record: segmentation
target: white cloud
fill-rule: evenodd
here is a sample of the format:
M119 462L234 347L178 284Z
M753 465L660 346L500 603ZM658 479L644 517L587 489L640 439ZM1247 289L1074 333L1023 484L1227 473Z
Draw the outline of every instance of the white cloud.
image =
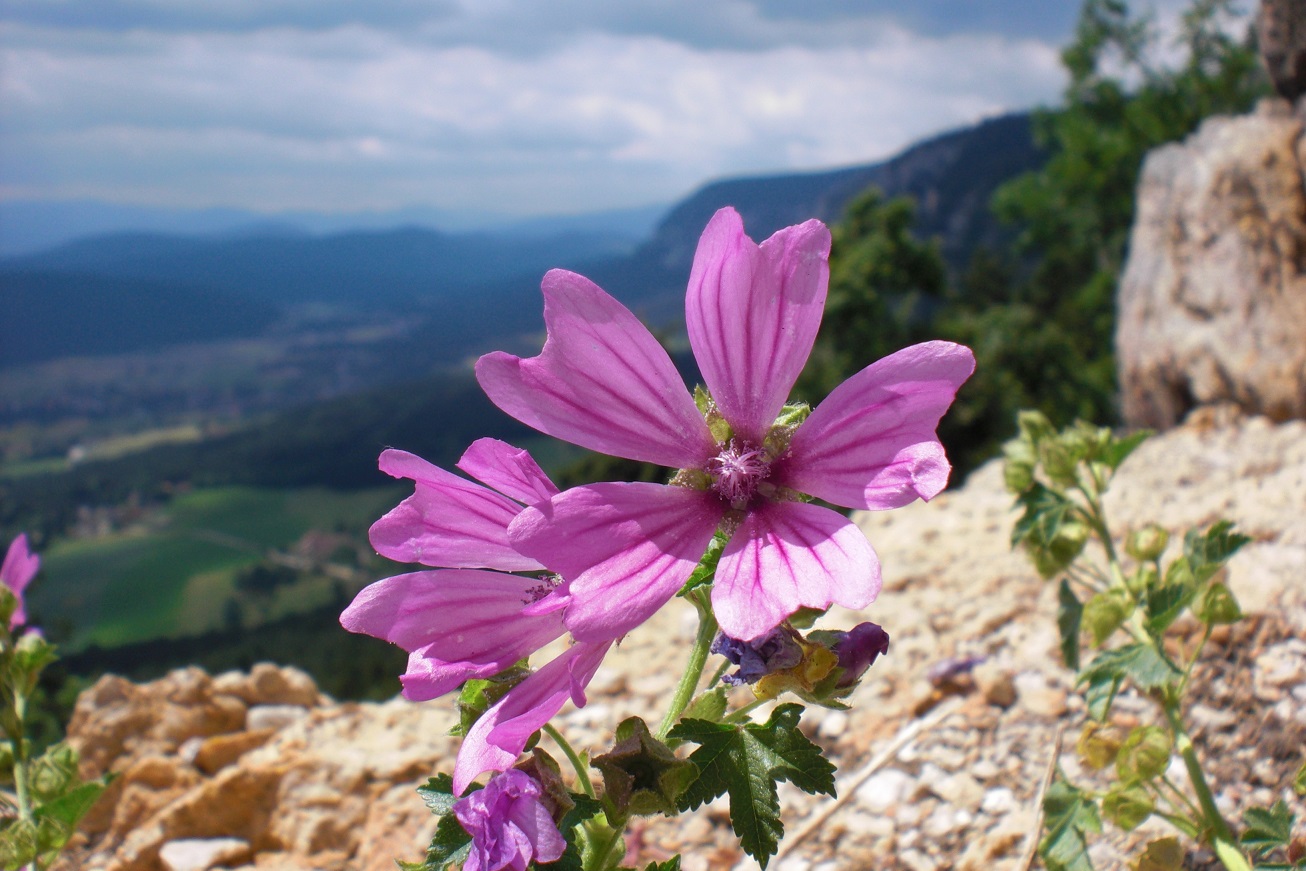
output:
M672 200L711 176L817 168L878 159L925 135L1056 97L1061 85L1056 49L1047 43L985 35L923 37L899 28L881 28L871 43L818 48L796 45L765 49L701 48L659 37L586 33L551 51L513 57L480 45L436 45L423 36L350 25L323 30L275 28L245 32L63 31L10 23L1 34L5 75L0 83L0 183L6 196L87 197L164 205L234 205L268 210L388 208L417 203L520 213L571 211Z

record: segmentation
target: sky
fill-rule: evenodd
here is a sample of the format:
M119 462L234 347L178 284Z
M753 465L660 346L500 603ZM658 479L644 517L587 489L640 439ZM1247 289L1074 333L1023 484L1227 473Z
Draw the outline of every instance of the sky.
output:
M0 200L84 200L172 208L232 207L266 213L383 211L412 207L521 216L567 214L672 202L713 178L829 168L884 159L923 137L1009 111L1055 103L1064 83L1058 53L1073 31L1079 0L458 0L0 0Z

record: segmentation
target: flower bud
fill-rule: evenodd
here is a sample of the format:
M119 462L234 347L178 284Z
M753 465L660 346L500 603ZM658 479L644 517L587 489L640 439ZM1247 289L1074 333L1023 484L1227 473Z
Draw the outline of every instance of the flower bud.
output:
M1166 530L1155 524L1150 524L1142 528L1132 531L1127 538L1125 548L1128 555L1139 561L1150 561L1159 558L1165 550L1169 540L1169 535Z
M836 685L841 688L853 685L875 661L879 656L887 654L889 647L889 635L881 626L872 622L863 622L845 634L843 638L836 642L833 648L838 657L838 665L844 671Z

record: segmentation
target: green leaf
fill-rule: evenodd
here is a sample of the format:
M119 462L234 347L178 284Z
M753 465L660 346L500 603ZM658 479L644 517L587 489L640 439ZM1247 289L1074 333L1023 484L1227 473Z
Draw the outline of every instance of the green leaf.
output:
M680 798L680 810L692 810L724 793L730 796L731 822L744 850L764 867L776 851L783 827L780 821L777 782L787 781L806 792L835 795L834 768L822 755L820 750L797 729L802 707L793 703L778 706L765 724L726 724L686 718L674 727L668 737L701 745L688 758L699 769L699 776Z
M1282 799L1270 808L1252 808L1246 811L1244 818L1245 830L1240 840L1244 847L1259 853L1268 852L1277 847L1286 846L1291 839L1294 817L1286 803Z
M1155 806L1154 800L1147 790L1137 783L1116 785L1103 797L1102 806L1103 816L1125 831L1131 831L1153 814Z
M463 861L470 852L472 839L452 813L452 806L461 799L452 792L452 777L442 773L431 778L417 791L427 805L440 819L423 863L411 867L427 871L442 871L450 864ZM469 793L481 788L481 784L472 784Z
M1172 737L1166 730L1156 726L1141 726L1133 729L1122 744L1116 759L1117 774L1125 784L1149 781L1161 775L1168 767L1173 747Z
M1120 438L1112 437L1099 454L1099 459L1114 471L1130 454L1153 434L1150 430L1141 430Z
M1132 605L1121 595L1110 591L1095 594L1084 606L1082 621L1093 639L1094 646L1100 646L1122 625L1129 615Z
M716 567L729 537L718 531L711 541L704 555L678 593L683 596L690 591L705 584L711 583L714 579Z
M34 809L35 816L49 819L67 827L70 834L84 815L87 813L108 787L116 775L106 775L103 779L84 783L72 789L60 797L48 801Z
M1032 537L1038 545L1045 545L1056 538L1064 524L1074 517L1078 509L1072 500L1040 483L1036 483L1017 499L1017 505L1024 509L1024 513L1014 526L1012 534L1012 546L1020 545Z
M449 731L452 736L465 736L478 719L510 690L529 676L531 672L526 660L522 660L509 668L487 679L474 679L466 681L461 687L457 703L459 714L459 724Z
M1149 588L1146 600L1147 627L1153 634L1163 633L1192 601L1199 590L1199 585L1194 576L1187 558L1182 556L1169 565L1164 580L1160 585Z
M1083 607L1075 595L1067 580L1063 579L1060 584L1058 593L1059 601L1057 616L1057 623L1060 633L1061 642L1060 647L1064 664L1072 670L1078 671L1080 664L1080 655L1079 636Z
M1296 794L1306 796L1306 762L1305 760L1294 777L1293 784L1293 788Z
M1159 687L1182 675L1149 644L1138 642L1100 652L1080 676L1078 681L1092 683L1103 675L1114 678L1127 677L1144 690Z
M1212 843L1217 856L1228 871L1253 871L1252 867L1242 852L1232 843L1217 836Z
M681 860L679 854L661 863L650 863L643 871L681 871Z
M1096 673L1089 677L1085 693L1085 699L1089 716L1100 722L1104 721L1109 713L1111 705L1118 691L1123 679L1122 675L1104 671Z
M1200 583L1210 578L1230 558L1240 549L1251 541L1250 537L1233 532L1233 523L1227 520L1218 522L1204 533L1192 530L1185 537L1184 551L1196 579Z
M1085 832L1101 832L1101 823L1096 804L1089 796L1065 780L1059 770L1057 776L1045 795L1043 803L1046 833L1039 845L1039 853L1049 871L1094 871L1088 855Z
M599 815L604 810L601 802L583 793L570 793L571 808L558 823L559 830L567 843L564 853L557 861L541 867L554 871L585 871L589 851L582 851L582 846L589 846L589 841L577 835L583 824Z

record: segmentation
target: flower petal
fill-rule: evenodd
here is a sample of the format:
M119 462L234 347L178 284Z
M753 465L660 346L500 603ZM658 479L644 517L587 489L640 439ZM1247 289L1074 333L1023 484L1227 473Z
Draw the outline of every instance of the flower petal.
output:
M868 366L835 389L797 430L786 455L771 468L773 481L841 506L878 510L899 507L920 498L928 500L946 487L950 466L934 431L957 391L974 370L974 356L968 348L950 342L934 341L907 347Z
M758 247L744 232L741 218L732 208L718 210L701 237L692 268L686 300L686 319L691 346L712 396L738 435L759 445L781 409L811 351L819 326L828 288L830 232L816 219L780 230Z
M40 557L30 552L27 536L22 532L10 544L0 570L0 581L16 594L21 594L39 570Z
M845 517L827 508L799 502L767 503L749 513L724 550L718 564L712 596L713 608L724 634L746 642L761 637L801 607L824 609L835 603L857 610L873 602L881 587L880 561L861 530Z
M516 686L477 720L464 738L458 754L453 777L454 794L461 794L476 777L487 770L504 771L515 763L530 736L552 718L569 698L584 704L583 688L593 677L610 645L577 643Z
M540 355L526 360L500 351L482 357L476 364L476 376L487 396L509 415L549 435L607 454L677 468L702 465L713 451L713 443L702 417L665 350L632 312L589 280L564 270L551 270L542 281L548 338Z
M456 467L500 493L525 505L545 501L560 492L527 451L493 438L482 438L476 441L465 451Z
M612 641L645 621L679 590L705 552L723 512L720 502L703 491L649 483L605 483L572 488L548 502L524 510L509 530L514 546L570 580L571 599L567 609L566 623L573 636L580 641Z
M501 670L560 636L564 630L561 611L556 610L540 615L523 615L523 609L549 590L547 584L536 579L488 571L467 570L419 571L383 579L363 588L339 618L343 627L352 632L367 634L394 643L408 651L424 649L430 657L448 662L497 663Z
M527 571L540 569L540 565L516 552L507 541L506 528L521 509L521 505L485 487L443 470L412 454L396 450L385 450L379 458L380 469L396 478L409 478L415 481L415 493L372 525L370 532L371 543L380 554L396 561L455 568L488 568L506 571Z
M475 664L464 662L448 662L429 656L423 648L410 653L406 672L399 677L404 698L416 702L432 700L452 691L468 680L489 677L505 669L495 663Z

